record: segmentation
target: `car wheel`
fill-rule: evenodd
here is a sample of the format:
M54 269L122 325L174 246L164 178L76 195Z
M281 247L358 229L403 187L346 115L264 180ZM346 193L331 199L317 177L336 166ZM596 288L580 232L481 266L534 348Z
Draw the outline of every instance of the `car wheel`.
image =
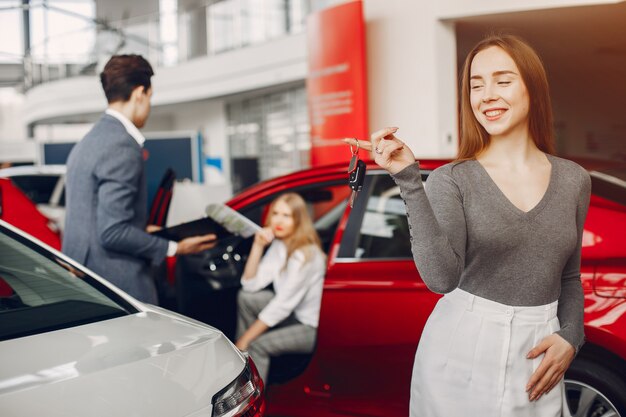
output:
M570 367L565 376L566 409L563 414L566 417L626 417L626 380L604 367L587 359L577 358Z

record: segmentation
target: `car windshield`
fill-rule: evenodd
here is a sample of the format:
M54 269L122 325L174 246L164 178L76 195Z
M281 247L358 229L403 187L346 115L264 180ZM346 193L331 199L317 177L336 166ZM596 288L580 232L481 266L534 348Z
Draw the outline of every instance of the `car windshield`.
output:
M621 204L626 205L626 168L622 167L603 169L600 171L590 171L592 182L592 190L594 194L611 201Z
M57 330L127 315L137 311L122 298L95 279L60 258L5 227L0 224L0 340L4 340Z

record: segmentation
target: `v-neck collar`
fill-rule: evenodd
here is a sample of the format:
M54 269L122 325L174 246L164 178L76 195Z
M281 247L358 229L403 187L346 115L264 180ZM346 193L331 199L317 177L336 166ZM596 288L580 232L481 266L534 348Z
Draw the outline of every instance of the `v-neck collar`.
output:
M483 165L478 160L474 159L474 163L478 166L478 169L481 173L492 190L501 206L519 216L529 217L540 211L547 203L553 193L554 184L556 180L556 162L553 156L546 153L546 156L551 166L550 171L550 177L548 185L542 197L537 204L528 211L524 211L514 204L504 193L496 183Z

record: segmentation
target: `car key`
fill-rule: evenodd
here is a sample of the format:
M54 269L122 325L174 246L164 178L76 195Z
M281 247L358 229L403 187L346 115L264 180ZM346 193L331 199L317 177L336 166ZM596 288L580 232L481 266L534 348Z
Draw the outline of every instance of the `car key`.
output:
M361 191L365 177L366 165L361 159L357 159L354 170L349 174L349 185L352 190L349 200L349 205L352 209L357 193Z
M356 153L354 153L351 158L349 164L348 170L348 174L352 174L355 170L357 165L357 161L359 160L358 154Z
M360 161L358 154L360 147L359 140L355 138L356 144L356 149L354 149L351 143L350 145L350 149L352 156L350 160L348 169L349 179L349 185L353 190L350 197L349 202L350 207L352 208L356 195L361 188L356 184L356 175L357 167L359 166L358 162Z
M352 156L350 160L348 170L348 174L352 174L355 170L357 165L357 161L359 160L358 152L360 148L360 145L358 139L354 139L356 140L356 149L355 151L350 143L350 149Z

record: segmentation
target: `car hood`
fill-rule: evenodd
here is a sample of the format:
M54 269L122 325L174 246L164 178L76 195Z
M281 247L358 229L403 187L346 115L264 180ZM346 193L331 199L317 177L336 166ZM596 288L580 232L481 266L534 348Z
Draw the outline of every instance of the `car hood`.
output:
M57 331L0 342L0 409L5 416L137 416L141 415L160 416L211 416L211 398L236 378L245 367L245 360L222 333L210 327L174 314L157 309L119 318Z

